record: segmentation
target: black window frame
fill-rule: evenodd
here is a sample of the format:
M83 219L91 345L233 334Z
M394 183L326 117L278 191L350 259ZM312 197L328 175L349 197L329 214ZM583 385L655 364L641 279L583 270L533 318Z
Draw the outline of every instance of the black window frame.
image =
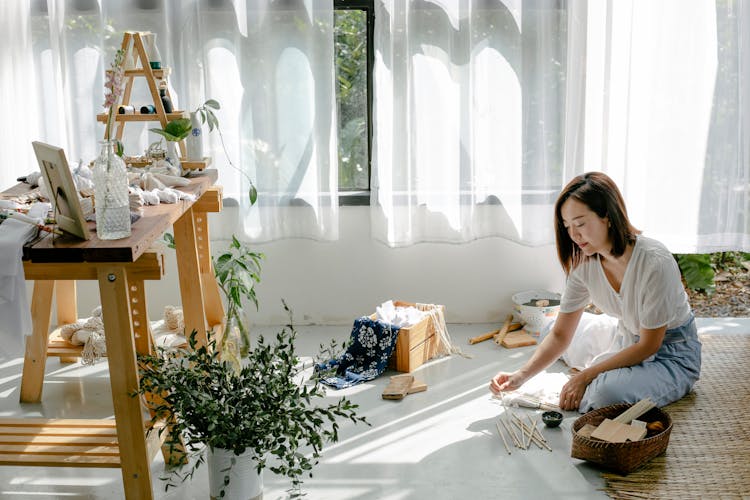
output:
M367 150L368 190L346 191L338 190L339 206L368 206L370 202L370 192L372 176L372 150L373 128L372 124L373 84L374 52L374 24L375 20L374 9L374 0L334 0L334 10L363 10L366 15L367 41L367 73L366 77L367 113Z

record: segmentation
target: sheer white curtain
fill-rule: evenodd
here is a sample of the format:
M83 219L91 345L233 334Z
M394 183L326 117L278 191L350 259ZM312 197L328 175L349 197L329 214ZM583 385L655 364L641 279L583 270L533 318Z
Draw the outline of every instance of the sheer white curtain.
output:
M607 172L622 186L633 221L649 235L664 241L673 252L705 252L730 249L750 249L750 133L748 125L750 114L750 2L736 1L560 1L420 0L404 2L377 0L375 123L375 147L372 200L374 236L392 246L428 241L462 242L485 236L503 236L531 245L553 241L552 204L561 186L575 174L594 169Z
M587 21L585 68L581 87L586 90L576 112L582 147L572 152L570 159L578 170L602 170L611 175L621 187L633 222L647 234L662 240L675 253L701 253L726 250L750 250L750 2L737 0L721 1L698 1L662 0L658 2L619 0L615 2L579 2L576 7Z
M408 1L376 0L374 138L374 161L372 191L374 237L394 247L425 241L463 242L486 236L502 236L535 245L552 241L552 204L562 182L567 16L563 3L557 1L437 0Z
M203 138L226 195L240 200L240 216L236 232L239 237L261 241L287 237L338 238L337 159L333 57L333 12L330 0L108 0L17 0L0 3L0 94L6 125L0 137L0 150L5 151L0 180L5 188L19 176L37 169L30 141L41 140L65 147L69 162L90 161L97 152L97 141L103 137L103 125L95 121L96 114L102 112L104 71L110 63L125 30L154 31L163 64L173 68L169 81L177 109L192 110L209 98L217 99L223 107L217 112L222 136L215 132ZM125 154L141 154L145 147L160 137L147 130L159 125L131 123L125 129ZM145 85L135 84L131 102L145 104L151 99ZM250 208L247 197L248 177L254 180L259 192L259 204Z

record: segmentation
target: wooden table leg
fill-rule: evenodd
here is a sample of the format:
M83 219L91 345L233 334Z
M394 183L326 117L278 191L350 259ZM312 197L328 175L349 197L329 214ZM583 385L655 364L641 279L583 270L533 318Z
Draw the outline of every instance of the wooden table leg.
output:
M225 312L214 270L212 260L208 226L208 220L206 212L194 212L195 227L197 240L197 247L206 319L209 327L222 324L225 317Z
M58 280L56 284L55 298L57 309L57 325L75 323L78 319L76 282L72 280ZM61 363L72 363L78 361L78 357L61 357L59 358Z
M47 348L51 321L52 301L55 288L55 281L49 280L36 280L34 284L31 307L33 326L31 336L26 338L25 354L20 393L20 401L24 403L37 403L41 401L41 397L47 357Z
M142 406L140 397L133 397L139 386L135 341L131 323L131 304L129 295L127 273L122 266L111 264L101 264L97 269L104 324L113 402L119 446L123 481L126 499L153 499L150 469L150 462L146 440Z
M155 344L147 317L147 306L144 280L128 278L128 293L131 306L130 311L135 346L137 354L151 354L155 352ZM169 466L175 466L187 463L187 457L184 445L173 446L168 444L168 435L163 442L161 449L165 463ZM153 418L154 413L149 409L161 403L158 395L148 394L144 398L145 404ZM162 432L169 432L168 429Z
M196 238L196 228L192 208L183 214L174 224L176 258L178 267L178 275L184 316L186 337L190 335L194 329L197 333L198 346L205 345L207 341L207 325L203 292L203 287Z
M152 354L154 345L147 313L147 306L144 281L142 280L128 279L128 293L131 306L130 310L131 318L131 322L134 334L134 339L136 350L140 354Z

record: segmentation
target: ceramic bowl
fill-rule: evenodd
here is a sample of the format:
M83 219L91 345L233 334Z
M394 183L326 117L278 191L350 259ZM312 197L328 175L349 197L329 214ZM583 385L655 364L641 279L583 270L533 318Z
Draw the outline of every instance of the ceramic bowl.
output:
M530 290L515 294L512 298L514 305L514 310L516 315L524 325L524 329L529 333L533 335L539 335L543 328L553 321L554 321L559 311L559 307L561 296L560 294L544 290Z
M547 411L542 414L542 419L545 425L552 428L559 426L563 419L563 415L556 411Z

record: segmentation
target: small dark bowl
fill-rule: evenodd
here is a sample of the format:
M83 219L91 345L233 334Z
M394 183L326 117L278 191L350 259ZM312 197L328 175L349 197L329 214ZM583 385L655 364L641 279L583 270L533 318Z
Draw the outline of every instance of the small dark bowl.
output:
M563 419L563 415L556 411L547 411L542 414L542 419L544 423L548 427L553 428L559 426Z

